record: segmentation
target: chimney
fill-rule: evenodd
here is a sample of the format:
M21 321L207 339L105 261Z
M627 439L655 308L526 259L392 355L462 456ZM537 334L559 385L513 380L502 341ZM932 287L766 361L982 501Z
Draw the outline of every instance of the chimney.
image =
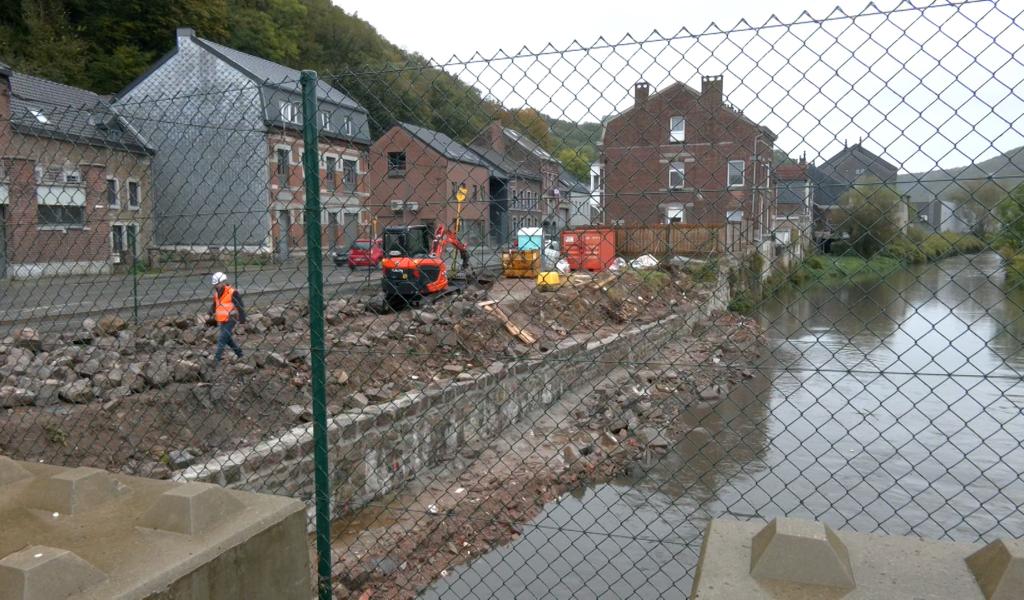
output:
M709 107L721 105L723 98L723 76L719 75L715 76L702 76L701 81L701 91L700 98L703 104Z
M644 80L640 80L635 85L634 96L636 105L641 105L649 98L650 84Z
M176 37L178 41L178 45L181 45L182 40L186 39L190 40L195 37L196 33L194 29L186 27L182 27L176 29Z

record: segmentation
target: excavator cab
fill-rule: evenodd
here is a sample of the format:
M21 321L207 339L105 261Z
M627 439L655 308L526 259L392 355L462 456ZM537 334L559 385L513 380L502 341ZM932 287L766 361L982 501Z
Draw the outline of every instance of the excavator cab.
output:
M387 226L383 232L383 248L384 256L382 262L383 273L382 284L386 303L395 310L410 305L419 305L421 301L433 295L446 293L453 290L449 285L444 255L444 249L450 244L454 245L462 257L464 266L469 265L465 245L441 225L434 233L425 225Z

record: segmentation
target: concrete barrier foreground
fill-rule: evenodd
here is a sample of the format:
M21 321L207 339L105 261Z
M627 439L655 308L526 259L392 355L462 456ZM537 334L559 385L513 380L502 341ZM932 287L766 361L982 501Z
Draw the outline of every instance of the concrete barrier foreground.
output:
M120 600L137 599L170 600L244 599L307 600L311 597L309 557L303 504L296 500L225 489L215 485L148 480L84 467L69 469L42 464L19 462L0 456L0 600Z

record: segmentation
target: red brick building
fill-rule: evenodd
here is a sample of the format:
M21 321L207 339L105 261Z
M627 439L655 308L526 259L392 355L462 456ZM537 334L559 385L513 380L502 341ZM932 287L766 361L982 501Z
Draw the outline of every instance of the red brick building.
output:
M480 244L489 230L489 167L478 154L442 133L414 125L402 123L391 128L372 145L369 154L369 183L371 191L367 205L379 228L392 225L426 224L432 227L440 223L450 227L454 223L457 209L456 193L460 185L466 185L467 196L462 209L462 225L460 237L469 244Z
M130 260L130 240L135 239L136 257L143 258L152 233L151 210L150 163L153 152L134 131L101 97L91 92L14 71L0 63L0 277L28 277L105 272Z
M635 85L634 105L606 121L601 146L604 174L604 205L607 224L651 224L677 222L696 224L723 224L729 221L746 223L751 234L764 233L772 223L774 195L770 192L770 169L775 133L743 116L723 100L723 78L705 76L699 92L679 81L656 93L651 93L649 84L642 81Z

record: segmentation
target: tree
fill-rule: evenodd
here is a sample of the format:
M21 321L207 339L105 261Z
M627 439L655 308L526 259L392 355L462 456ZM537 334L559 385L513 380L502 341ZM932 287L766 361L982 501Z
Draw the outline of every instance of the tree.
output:
M975 235L983 236L997 228L998 224L998 216L997 211L1000 204L1007 196L1007 190L994 181L986 179L977 179L962 183L956 183L956 190L950 194L950 198L956 206L956 217L968 224Z
M579 179L584 182L588 181L590 176L590 166L594 158L587 149L572 150L568 148L564 148L558 152L556 157L569 172Z
M1011 191L999 204L997 210L1001 226L1000 237L1003 244L1009 246L1018 251L1024 249L1024 184L1020 184Z
M876 180L867 180L857 184L842 196L840 203L842 211L841 221L838 228L839 232L848 234L851 246L861 256L869 258L881 250L899 235L907 220L907 206L898 193L890 187Z

